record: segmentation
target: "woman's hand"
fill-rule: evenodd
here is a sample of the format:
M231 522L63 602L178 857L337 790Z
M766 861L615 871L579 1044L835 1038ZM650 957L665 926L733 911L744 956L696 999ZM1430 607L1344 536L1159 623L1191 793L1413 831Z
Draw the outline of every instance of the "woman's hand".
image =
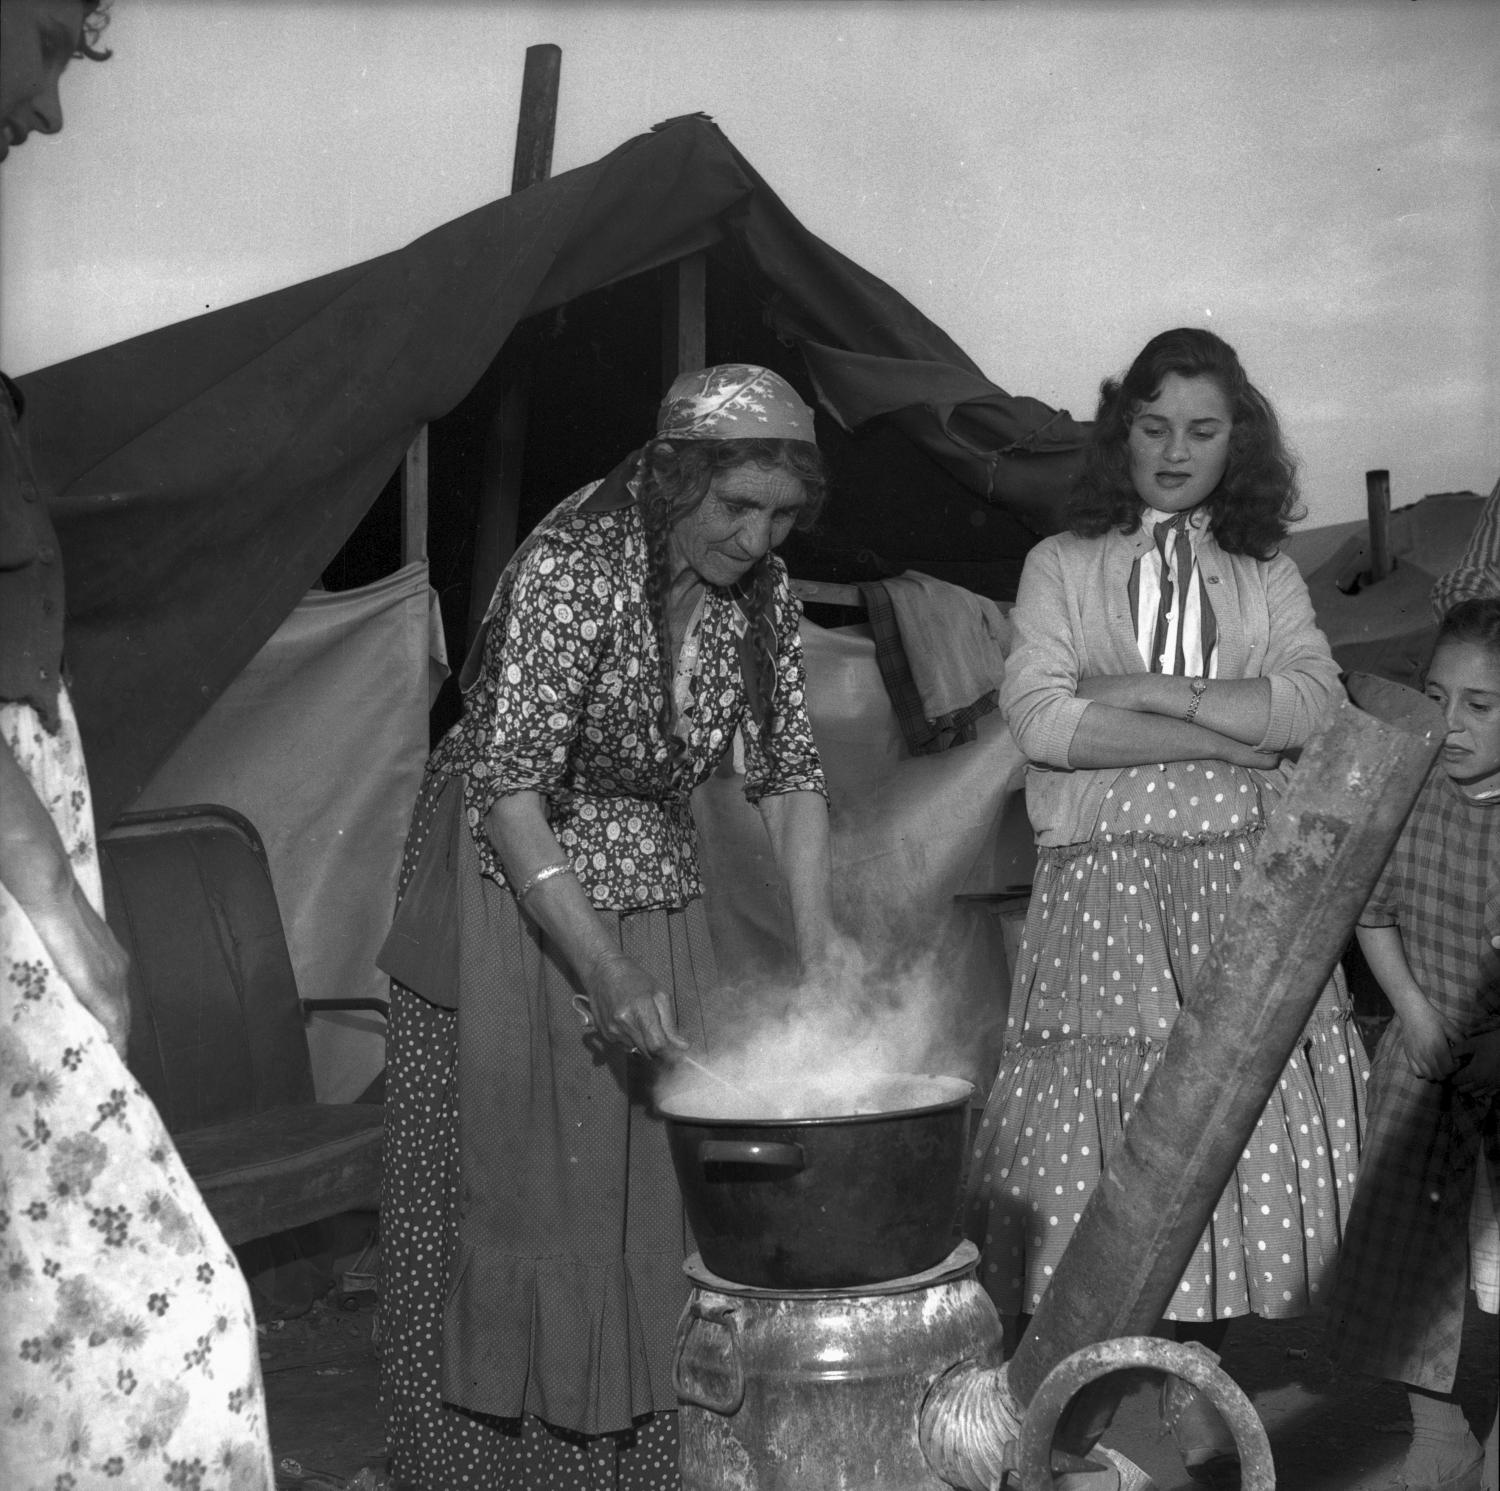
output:
M125 1056L130 1018L127 983L128 957L78 882L55 824L6 740L0 738L0 881L30 920L59 973L85 1008L99 1019L114 1047Z
M689 1043L678 1033L672 1013L672 1000L638 962L622 951L609 951L597 956L582 975L594 1028L605 1040L655 1059L671 1049L687 1050Z
M618 948L615 931L604 923L573 873L562 873L531 884L522 902L525 915L543 929L583 987L583 994L575 998L586 1017L586 1025L608 1042L655 1058L670 1048L688 1047L675 1028L672 999L636 961ZM537 792L505 794L491 807L488 827L512 885L524 889L542 867L560 868L570 865L548 823L544 798Z
M1420 1007L1405 1010L1401 1012L1400 1029L1403 1053L1412 1072L1428 1081L1442 1081L1457 1069L1458 1059L1455 1049L1459 1040L1459 1033L1449 1021L1424 1000Z
M1493 1096L1500 1088L1500 1029L1473 1036L1459 1043L1454 1050L1454 1058L1458 1064L1453 1079L1457 1087L1479 1096Z
M821 927L820 934L804 941L799 938L798 951L798 978L805 983L824 979L838 986L849 981L849 970L862 970L857 976L861 978L869 957L860 944L829 922Z
M126 1052L130 1022L128 990L128 956L103 919L98 915L75 878L67 895L53 904L28 908L28 915L60 974L83 1005L98 1019L123 1060Z
M1253 747L1223 736L1224 745L1218 757L1230 764L1246 768L1270 772L1274 770L1280 765L1281 757L1278 753L1260 751Z

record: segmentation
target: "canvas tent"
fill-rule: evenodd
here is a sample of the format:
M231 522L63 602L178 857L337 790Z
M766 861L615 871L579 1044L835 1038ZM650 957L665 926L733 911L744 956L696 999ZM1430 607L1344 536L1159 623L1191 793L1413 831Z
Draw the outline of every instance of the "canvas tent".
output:
M429 655L443 653L420 562L342 594L313 591L333 558L348 553L419 428L432 427L431 533L438 590L463 590L472 520L473 427L493 418L493 388L520 352L533 380L529 516L610 465L646 431L663 385L655 272L691 253L708 255L708 358L768 362L815 399L836 485L823 535L794 558L800 576L839 578L847 564L922 568L1004 594L1034 537L1051 530L1085 430L1067 415L992 385L957 345L893 290L805 230L710 120L693 115L631 140L600 161L474 211L381 258L138 337L23 378L29 431L42 480L53 492L69 587L68 657L102 824L133 803L217 799L245 809L265 833L303 993L320 994L318 967L356 967L379 987L370 959L390 904L400 840L425 745ZM817 650L831 706L821 725L851 748L839 770L869 812L845 817L839 852L845 878L899 887L904 917L947 918L957 890L988 892L1018 873L996 830L1021 762L995 718L974 746L905 771L888 702L847 685L874 661L846 641ZM995 925L981 906L946 940L987 996L999 983ZM322 1095L349 1098L378 1056L378 1032L365 1031L362 1062L321 1063ZM765 931L774 938L777 894L751 852L719 854L754 891ZM734 814L727 806L715 821L734 834ZM438 547L464 537L439 565Z
M1484 511L1500 508L1499 484L1488 499L1471 491L1433 494L1390 513L1390 546L1394 564L1389 574L1373 581L1368 531L1362 522L1291 536L1286 549L1304 570L1316 616L1343 671L1373 673L1409 685L1417 684L1431 652L1437 621L1433 595L1434 584L1461 564Z
M843 519L859 542L911 562L1003 555L1014 570L1030 541L1051 529L1084 429L1066 414L996 388L950 338L889 287L805 230L711 121L691 115L628 141L603 159L465 215L391 254L32 373L21 380L39 476L53 492L69 587L69 658L101 816L106 822L133 799L165 755L306 594L380 492L419 428L455 410L486 373L517 325L703 249L722 278L739 284L784 372L815 392L830 436L874 422L872 470L887 467L897 445L923 480L878 505L859 489ZM611 462L647 430L662 379L636 380L575 362L565 396L543 412L575 419L556 427L553 450L587 445L578 433L609 434ZM431 528L443 527L447 494L435 482ZM995 521L977 530L971 515L989 503ZM578 481L606 470L592 453ZM844 441L856 467L859 440Z

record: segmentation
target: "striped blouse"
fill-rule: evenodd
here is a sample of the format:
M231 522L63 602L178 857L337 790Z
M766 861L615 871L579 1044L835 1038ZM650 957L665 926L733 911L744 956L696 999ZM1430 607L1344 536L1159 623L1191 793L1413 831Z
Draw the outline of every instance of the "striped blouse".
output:
M1150 672L1202 678L1216 677L1217 627L1196 560L1195 543L1207 520L1193 512L1168 514L1146 506L1142 523L1154 530L1155 546L1145 551L1132 568L1129 584L1131 609L1141 659Z

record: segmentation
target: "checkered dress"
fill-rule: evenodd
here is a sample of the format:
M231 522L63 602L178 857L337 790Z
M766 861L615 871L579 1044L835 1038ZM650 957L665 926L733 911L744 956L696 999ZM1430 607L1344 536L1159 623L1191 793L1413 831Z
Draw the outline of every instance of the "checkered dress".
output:
M1330 1312L1330 1343L1336 1359L1347 1368L1439 1392L1451 1392L1458 1357L1468 1274L1468 1221L1479 1163L1487 1165L1491 1195L1500 1183L1500 1148L1495 1100L1464 1093L1451 1082L1430 1083L1412 1073L1402 1054L1398 1022L1391 1022L1376 1055L1370 1093L1371 1120ZM1500 1026L1500 953L1489 947L1489 935L1500 928L1500 802L1477 803L1464 797L1440 769L1430 775L1363 916L1364 926L1399 926L1409 967L1430 1003L1468 1035Z

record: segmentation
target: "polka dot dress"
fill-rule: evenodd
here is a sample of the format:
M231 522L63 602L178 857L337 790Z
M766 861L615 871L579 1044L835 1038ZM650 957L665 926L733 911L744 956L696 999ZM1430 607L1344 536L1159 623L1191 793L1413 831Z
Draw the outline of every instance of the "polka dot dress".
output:
M1125 768L1106 794L1090 841L1041 851L1012 990L1006 1049L974 1144L968 1231L982 1249L981 1277L1003 1315L1033 1312L1160 1056L1183 998L1204 963L1263 830L1262 800L1274 790L1271 778L1218 761ZM1365 1064L1339 973L1320 1001L1241 1157L1166 1316L1201 1322L1250 1313L1271 1317L1304 1314L1328 1286L1351 1196L1363 1122Z
M383 1201L379 1330L381 1393L394 1478L403 1491L635 1491L679 1487L677 1424L669 1378L672 1334L688 1286L681 1270L686 1235L664 1140L655 1156L636 1103L576 1119L577 1133L587 1134L596 1116L609 1133L633 1124L644 1132L617 1147L570 1137L575 1119L547 1109L536 1073L531 1118L517 1133L488 1135L493 1181L460 1180L459 1012L436 1006L393 981L388 1043L386 1169ZM551 1006L560 1005L572 1045L582 1036L576 1014L552 974L531 967L519 978L500 967L515 951L503 941L487 954L466 945L462 957L496 991L497 1027L524 1054ZM523 1216L553 1256L487 1260L506 1282L473 1284L467 1216L476 1183L531 1197ZM560 1428L552 1406L574 1388L592 1413L613 1402L617 1431L585 1435ZM431 830L444 783L434 777L419 796L403 870L403 887ZM473 894L505 898L513 940L522 924L508 891L481 881L470 849L464 917L468 927ZM685 913L643 912L622 919L649 943L673 920L680 940ZM631 1331L617 1326L604 1280L619 1276L638 1320ZM530 1408L538 1393L549 1394L547 1414L483 1412L471 1405L488 1394ZM592 1195L591 1214L558 1223L559 1196ZM570 1146L583 1175L554 1174L553 1150ZM528 981L534 986L529 1015L505 1004ZM609 1101L610 1066L601 1064L596 1098ZM611 1242L612 1197L634 1196L622 1206ZM495 1083L514 1090L520 1083L502 1070ZM475 1334L489 1356L476 1368Z

